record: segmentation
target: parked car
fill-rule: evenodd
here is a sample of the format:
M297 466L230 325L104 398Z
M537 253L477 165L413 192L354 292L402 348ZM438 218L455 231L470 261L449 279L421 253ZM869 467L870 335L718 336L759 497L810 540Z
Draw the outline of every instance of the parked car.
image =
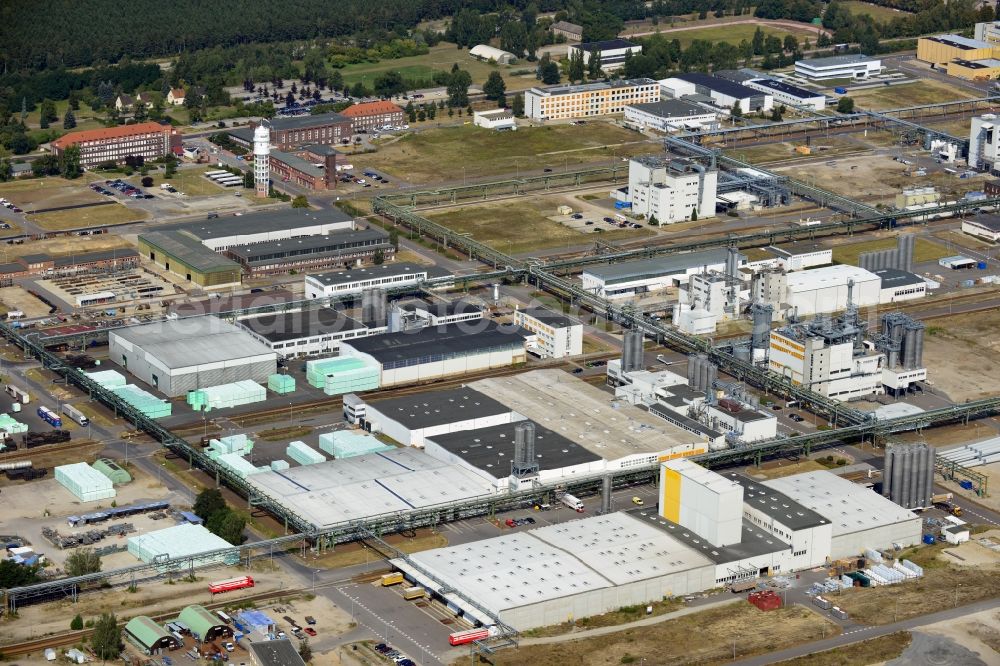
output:
M317 631L311 627L306 627L302 630L311 637L315 637L317 635Z
M644 506L644 502L641 497L635 496L631 500L634 505L640 506Z

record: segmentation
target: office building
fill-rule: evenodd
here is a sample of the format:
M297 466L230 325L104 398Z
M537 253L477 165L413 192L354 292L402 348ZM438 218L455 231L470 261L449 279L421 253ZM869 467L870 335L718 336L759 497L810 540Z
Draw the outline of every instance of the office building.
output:
M826 105L826 95L770 78L761 78L746 81L743 85L770 95L777 104L820 111L824 110Z
M386 288L414 286L430 279L450 275L445 271L436 267L403 262L370 266L353 270L306 275L304 281L305 297L309 299L334 297L352 294L359 294L366 289L374 287Z
M814 81L820 81L832 79L866 79L871 76L880 74L883 68L880 59L870 57L860 54L849 54L799 60L795 62L795 74Z
M528 345L528 351L544 358L559 358L583 354L583 326L581 322L565 315L540 307L517 309L514 314L514 323L535 335Z
M164 125L154 122L148 122L97 129L71 132L50 142L50 149L55 156L61 157L68 147L77 146L80 151L80 164L85 167L91 167L111 162L120 163L129 157L140 157L152 160L166 156L171 153L175 133L170 125Z
M400 126L404 124L404 110L392 102L381 100L380 101L352 104L340 113L351 120L352 128L354 133L365 132L379 129L386 126Z
M984 171L991 172L997 169L997 164L1000 159L1000 132L998 126L996 114L985 114L981 116L976 116L971 119L968 161L969 167Z
M370 327L332 308L319 308L276 314L270 314L240 319L237 323L253 337L284 358L291 358L338 353L340 341L386 332L386 327Z
M705 107L680 99L663 99L657 102L630 105L625 108L624 121L626 125L640 131L650 129L665 132L673 132L681 130L697 131L703 129L711 129L717 125L718 113Z
M688 158L666 157L648 155L634 158L630 161L627 199L631 204L631 211L635 214L645 216L651 224L669 224L707 217L714 217L718 178L718 170L706 167L696 160Z
M627 105L655 102L660 100L660 86L653 79L635 79L633 80L616 80L575 85L565 85L542 88L536 87L527 91L524 96L526 116L534 120L549 120L583 118L623 113Z
M643 46L623 39L614 39L605 41L582 43L568 46L567 57L571 59L582 56L585 67L589 65L592 58L599 58L601 68L604 72L609 73L616 71L622 67L627 56L641 53Z

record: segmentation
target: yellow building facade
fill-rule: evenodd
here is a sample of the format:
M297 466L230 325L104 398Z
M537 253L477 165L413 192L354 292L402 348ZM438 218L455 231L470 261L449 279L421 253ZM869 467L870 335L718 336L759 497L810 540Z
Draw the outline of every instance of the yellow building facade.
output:
M939 35L939 36L919 38L917 48L917 59L921 61L944 67L955 60L973 61L990 59L1000 55L1000 48L996 45L955 35Z

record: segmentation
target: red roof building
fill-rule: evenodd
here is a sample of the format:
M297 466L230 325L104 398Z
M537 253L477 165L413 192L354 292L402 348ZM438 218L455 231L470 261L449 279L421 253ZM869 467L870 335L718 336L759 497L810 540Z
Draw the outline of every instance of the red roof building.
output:
M170 153L173 130L169 125L164 125L154 122L147 122L99 129L71 132L51 142L50 146L53 153L60 157L66 148L75 145L80 147L82 166L93 166L108 162L121 162L130 156L140 156L150 159L162 157Z
M353 132L357 133L361 130L368 131L388 125L401 125L404 121L404 110L395 104L387 101L372 102L356 104L344 109L341 114L351 119Z

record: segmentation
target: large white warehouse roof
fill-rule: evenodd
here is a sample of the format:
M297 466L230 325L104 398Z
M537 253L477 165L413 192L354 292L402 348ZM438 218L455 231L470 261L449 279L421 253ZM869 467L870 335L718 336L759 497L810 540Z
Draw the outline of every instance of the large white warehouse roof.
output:
M843 286L853 279L856 284L873 281L879 281L879 277L867 270L855 266L840 264L829 266L787 273L787 286L790 293L815 290L828 287Z
M167 369L177 369L260 356L275 358L275 353L244 330L213 316L204 316L172 320L113 330L110 335L142 349Z

